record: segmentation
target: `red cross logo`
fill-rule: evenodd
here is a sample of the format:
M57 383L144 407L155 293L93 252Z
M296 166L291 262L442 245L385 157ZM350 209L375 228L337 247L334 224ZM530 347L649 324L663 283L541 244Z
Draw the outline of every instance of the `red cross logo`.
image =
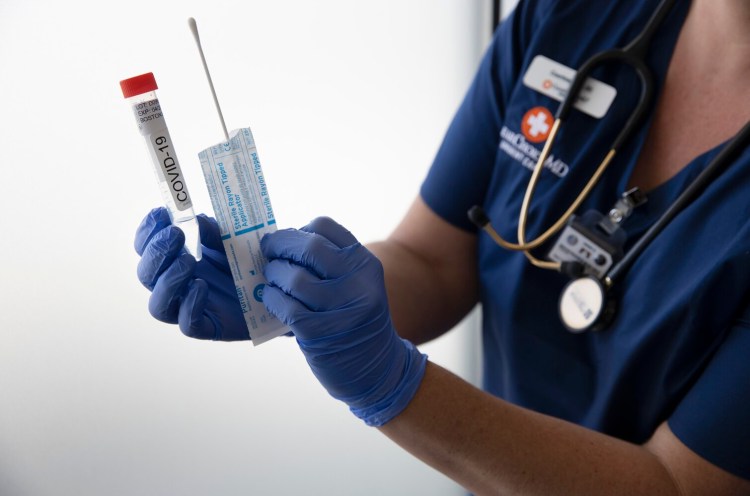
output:
M531 109L523 116L521 123L521 131L528 141L535 143L539 143L546 140L551 129L554 119L550 111L544 107L539 106Z

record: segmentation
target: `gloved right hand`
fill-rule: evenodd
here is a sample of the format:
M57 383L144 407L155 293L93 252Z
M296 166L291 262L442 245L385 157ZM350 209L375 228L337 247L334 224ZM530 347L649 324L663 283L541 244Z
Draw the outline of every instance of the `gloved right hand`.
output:
M202 244L202 259L198 262L184 250L184 235L179 228L172 226L167 209L160 207L153 210L146 216L137 230L134 243L136 251L142 257L137 268L138 277L142 284L152 292L149 301L149 312L158 320L169 323L177 323L184 334L192 338L229 341L250 339L216 221L202 214L197 216Z
M261 241L261 248L268 261L264 271L268 284L263 291L263 301L268 311L290 327L315 376L333 397L347 403L352 412L371 426L382 426L404 410L418 391L428 360L413 344L400 338L392 323L381 262L345 228L329 218L320 217L299 230L286 229L266 234Z

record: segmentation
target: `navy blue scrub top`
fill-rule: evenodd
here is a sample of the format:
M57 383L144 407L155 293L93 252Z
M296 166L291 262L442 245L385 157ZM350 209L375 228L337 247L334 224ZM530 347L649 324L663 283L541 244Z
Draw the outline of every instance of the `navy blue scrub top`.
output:
M483 320L484 386L487 391L516 404L636 443L644 443L665 419L677 437L701 457L741 477L750 479L750 174L750 151L746 151L659 235L616 286L620 309L613 324L604 331L573 334L564 329L558 315L558 300L567 277L532 266L522 253L502 250L483 231L477 234ZM575 0L522 0L514 13L500 26L471 86L448 131L420 193L427 205L447 222L466 230L476 231L465 214L472 205L482 205L503 238L516 241L518 214L530 175L529 162L543 147L526 136L521 122L528 111L542 106L554 115L558 102L524 85L522 79L531 61L540 54L575 69L597 51L623 46L639 33L658 5L658 0L596 2ZM559 133L550 165L542 174L529 214L526 239L532 239L554 223L577 195L608 150L637 101L641 86L629 68L616 65L599 70L594 77L617 88L617 97L602 120L574 111ZM623 223L631 246L721 149L720 145L697 157L673 178L648 193L648 202ZM650 123L646 123L621 150L578 214L592 209L607 213L625 189ZM660 88L689 6L688 0L679 0L654 37L648 60ZM687 113L674 119L701 117Z

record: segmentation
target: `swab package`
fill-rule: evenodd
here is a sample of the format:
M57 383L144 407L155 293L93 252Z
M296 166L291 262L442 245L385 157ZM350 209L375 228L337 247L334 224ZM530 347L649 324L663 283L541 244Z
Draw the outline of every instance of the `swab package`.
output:
M267 312L262 302L262 293L266 283L262 272L266 261L260 250L260 241L264 234L275 231L277 227L267 188L252 133L249 127L229 132L229 140L210 147L199 153L199 158L236 287L238 297L253 345L257 345L288 332L288 328L276 318Z

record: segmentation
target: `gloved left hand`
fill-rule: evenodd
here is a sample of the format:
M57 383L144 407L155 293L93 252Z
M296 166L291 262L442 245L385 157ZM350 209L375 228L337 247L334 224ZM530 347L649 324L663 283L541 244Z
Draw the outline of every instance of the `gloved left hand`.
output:
M217 222L202 214L196 217L199 225L203 256L199 263L183 249L185 237L181 230L172 225L166 208L160 207L151 211L143 220L137 230L134 245L141 258L137 271L140 282L152 292L149 302L149 312L158 320L170 323L177 323L184 334L193 338L229 341L250 339L229 266Z
M333 397L347 403L353 413L370 425L381 426L403 411L416 392L424 373L427 357L419 352L413 344L398 337L391 321L385 288L383 269L379 260L355 239L352 234L331 219L322 217L299 230L287 229L268 234L262 239L261 248L269 261L264 272L268 282L263 294L263 301L270 312L291 328L314 374Z

